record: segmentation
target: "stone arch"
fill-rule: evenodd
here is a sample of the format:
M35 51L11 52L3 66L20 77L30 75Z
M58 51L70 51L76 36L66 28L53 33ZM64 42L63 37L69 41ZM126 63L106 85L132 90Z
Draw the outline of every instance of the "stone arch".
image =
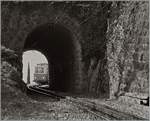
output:
M58 9L60 10L50 7L43 7L39 10L35 8L34 8L29 11L24 11L23 8L27 8L22 4L16 4L12 12L10 10L11 15L9 19L11 21L5 24L6 26L7 24L7 32L2 31L3 36L2 37L3 43L6 43L7 47L15 51L19 56L20 61L20 63L22 59L22 54L24 50L24 45L28 36L36 27L49 23L59 24L63 26L70 31L75 48L74 50L75 56L75 61L76 59L74 66L75 73L78 75L75 80L74 83L75 86L71 89L74 90L75 90L79 92L84 91L83 89L82 76L82 66L81 62L82 58L81 51L81 43L80 43L82 40L81 32L81 27L78 20L74 17L70 17L70 16L67 11L67 9ZM21 63L19 65L21 69L22 67L22 63ZM28 6L32 7L28 4L27 6ZM11 36L6 36L9 35ZM6 40L5 42L3 41Z
M75 91L79 90L78 85L79 82L80 84L81 76L81 70L80 65L81 51L79 48L80 46L78 40L74 40L75 38L71 32L66 27L59 23L47 23L36 27L31 33L29 33L26 39L24 44L23 51L34 49L39 51L46 55L48 59L50 72L49 71L49 75L53 77L52 78L50 85L51 89L62 91Z

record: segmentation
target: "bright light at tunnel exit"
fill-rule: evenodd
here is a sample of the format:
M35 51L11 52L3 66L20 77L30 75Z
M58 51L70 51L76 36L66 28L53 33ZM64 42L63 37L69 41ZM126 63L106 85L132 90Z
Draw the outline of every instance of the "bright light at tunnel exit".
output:
M38 64L43 63L47 63L48 64L47 58L40 52L35 50L28 50L30 51L25 51L23 54L23 61L22 59L23 67L22 73L23 75L23 80L26 84L27 83L27 79L28 69L28 62L30 66L30 83L33 84L34 82L33 83L34 78L35 66Z

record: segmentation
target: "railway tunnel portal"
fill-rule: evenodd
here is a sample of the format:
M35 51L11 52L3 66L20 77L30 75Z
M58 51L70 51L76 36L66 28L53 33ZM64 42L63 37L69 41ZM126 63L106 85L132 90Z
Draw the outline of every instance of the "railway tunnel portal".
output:
M99 96L103 95L108 98L110 89L109 84L109 78L107 66L107 40L106 35L109 10L110 3L104 2L88 2L84 3L80 2L37 2L36 4L33 2L3 2L2 7L2 42L4 46L13 50L17 53L18 57L16 58L21 62L17 65L19 72L20 76L20 80L22 80L22 56L24 51L31 50L35 50L39 51L47 57L49 65L49 73L51 82L50 84L52 89L56 90L69 92L72 91L75 93L96 95Z
M39 51L47 57L49 65L49 74L51 78L52 76L50 84L53 90L65 91L69 92L72 91L76 93L88 94L107 95L109 94L109 81L107 73L107 69L104 68L107 64L106 47L106 38L105 34L107 29L107 12L101 15L103 9L104 4L97 2L93 3L87 2L89 7L83 6L78 2L73 3L59 2L54 3L50 2L43 2L35 4L30 2L22 2L7 4L10 2L4 2L3 5L3 10L2 14L3 18L7 18L8 13L14 14L10 16L10 21L6 21L2 20L3 24L2 35L3 45L15 51L16 52L21 63L17 65L19 65L19 72L22 77L22 55L24 51L31 50L35 50ZM10 12L5 12L5 6L8 11ZM87 10L87 13L82 13ZM95 11L95 14L92 12Z
M78 76L76 68L75 69L77 59L75 59L78 53L75 53L76 47L75 42L74 44L73 38L70 31L66 28L63 26L59 24L49 23L36 27L32 32L30 32L25 41L24 48L23 52L24 51L29 50L37 50L41 52L47 57L49 65L49 70L50 80L49 78L50 84L49 82L50 89L61 91L65 91L63 92L70 91L73 87L73 82L74 84L77 76Z
M37 50L44 54L48 59L49 67L52 71L50 71L52 78L51 84L52 88L56 90L80 92L84 94L87 93L92 95L96 94L99 96L103 95L112 98L118 97L125 93L144 93L148 94L149 85L148 82L148 74L149 70L147 66L149 62L148 55L148 27L147 29L148 21L148 4L145 2L134 2L131 4L124 2L108 2L104 1L90 2L82 2L78 1L74 2L55 2L51 1L45 2L37 2L36 4L33 2L14 2L6 1L1 4L2 10L2 45L14 51L17 56L17 61L12 62L12 58L7 60L14 66L17 68L19 77L18 85L21 87L22 57L23 52L27 50ZM138 36L137 33L141 33Z

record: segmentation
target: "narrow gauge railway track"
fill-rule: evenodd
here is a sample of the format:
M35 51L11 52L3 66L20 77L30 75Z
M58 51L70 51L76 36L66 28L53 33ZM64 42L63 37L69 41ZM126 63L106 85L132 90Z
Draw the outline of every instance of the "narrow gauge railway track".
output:
M96 104L92 102L85 99L76 100L72 98L71 100L73 100L77 102L77 103L83 105L81 106L89 107L89 109L90 109L97 113L97 114L101 114L102 115L106 118L110 120L149 120L142 117L137 116L122 112L119 111L108 106L100 104Z
M31 91L44 95L54 98L59 99L65 99L68 101L66 102L71 102L80 108L96 116L101 118L103 120L148 120L138 116L136 116L129 114L121 112L110 107L105 105L100 104L96 104L92 102L85 99L79 99L81 100L72 97L64 96L60 95L53 91L41 88L39 86L33 87L34 86L30 86L29 85L28 90Z
M28 91L34 92L37 93L51 97L56 99L65 98L64 96L59 95L54 92L49 90L43 89L37 86L36 87L30 86L28 86Z

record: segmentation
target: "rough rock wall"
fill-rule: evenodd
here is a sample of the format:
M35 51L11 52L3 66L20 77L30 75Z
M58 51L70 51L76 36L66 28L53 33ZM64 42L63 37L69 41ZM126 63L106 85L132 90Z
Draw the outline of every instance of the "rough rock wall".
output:
M148 93L149 89L149 76L148 78L149 70L149 37L149 5L148 1L141 2L137 1L139 2L131 1L133 2L113 2L110 9L110 15L108 21L107 37L108 41L107 46L107 58L108 62L107 62L110 79L110 98L118 97L123 94L127 92L136 93Z
M88 8L84 10L91 11L86 15L90 15L84 20L86 20L82 25L83 28L82 33L83 39L84 39L81 44L82 46L82 53L83 71L83 81L86 88L85 89L88 94L92 94L94 96L103 96L107 97L109 94L109 82L108 75L106 67L107 58L106 57L106 38L107 24L108 10L111 3L112 2L92 2L95 3Z
M2 103L2 107L3 105L3 103L9 98L13 96L15 97L21 94L24 94L21 92L25 92L26 91L26 87L22 80L21 75L22 74L18 71L20 70L19 66L15 63L18 62L18 58L14 51L11 50L6 48L3 45L1 48L2 57L1 55L1 91ZM3 107L1 108L3 109Z

